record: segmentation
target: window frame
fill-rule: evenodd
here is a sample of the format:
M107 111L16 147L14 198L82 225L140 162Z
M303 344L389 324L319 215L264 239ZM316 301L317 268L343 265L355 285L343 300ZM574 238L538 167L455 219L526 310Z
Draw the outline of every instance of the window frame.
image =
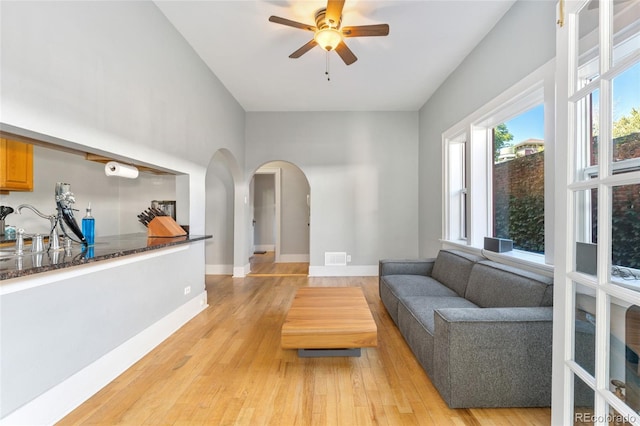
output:
M443 211L442 238L443 245L462 247L493 257L499 257L505 260L531 267L548 273L553 262L553 238L554 168L552 159L554 151L555 80L554 75L555 63L553 59L539 68L442 134L444 175L443 182ZM544 104L545 176L545 255L517 250L506 253L487 253L483 251L484 237L493 235L493 198L492 183L493 149L492 128L509 120L541 104ZM450 144L455 142L461 135L465 136L467 191L466 219L467 229L466 239L462 240L451 239L453 223L452 219L460 215L451 211L453 207L448 201L451 195L449 182L451 170L456 168L448 163L453 160L448 154Z

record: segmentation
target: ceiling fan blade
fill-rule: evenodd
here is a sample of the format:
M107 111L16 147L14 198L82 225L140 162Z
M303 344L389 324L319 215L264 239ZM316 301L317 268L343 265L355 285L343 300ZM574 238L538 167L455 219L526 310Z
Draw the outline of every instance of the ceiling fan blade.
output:
M280 24L309 31L316 32L316 27L311 25L305 24L276 16L270 16L268 21Z
M376 36L387 36L389 33L389 24L378 24L376 25L353 26L343 27L342 29L342 33L344 37L353 37Z
M345 0L328 0L325 15L328 25L334 28L338 28L341 20L342 12L344 6Z
M346 65L350 65L356 61L357 61L357 57L355 55L347 46L342 40L335 49L337 53L342 59Z
M310 50L317 45L317 42L313 39L307 43L297 50L290 55L289 58L298 58Z

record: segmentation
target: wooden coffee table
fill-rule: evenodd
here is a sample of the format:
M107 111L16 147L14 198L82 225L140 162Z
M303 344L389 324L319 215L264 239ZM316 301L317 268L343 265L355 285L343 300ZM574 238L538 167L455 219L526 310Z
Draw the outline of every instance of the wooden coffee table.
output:
M357 287L305 287L298 289L281 330L281 346L285 349L298 349L298 355L302 357L335 356L360 356L362 347L377 347L377 328L361 288Z

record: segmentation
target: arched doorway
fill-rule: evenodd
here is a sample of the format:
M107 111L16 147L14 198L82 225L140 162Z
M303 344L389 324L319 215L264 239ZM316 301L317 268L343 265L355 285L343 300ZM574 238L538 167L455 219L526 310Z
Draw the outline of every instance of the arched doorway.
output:
M238 266L243 264L245 248L237 242L243 240L237 235L238 229L242 229L236 218L236 213L241 211L244 207L244 197L242 172L233 154L225 149L220 149L213 156L207 168L206 180L205 233L214 237L205 241L205 254L206 274L223 275L233 274Z
M249 189L250 195L250 203L249 210L252 215L250 234L253 255L250 259L251 275L261 274L276 275L307 275L309 262L310 208L310 186L304 172L294 164L283 161L272 161L258 168L252 177Z

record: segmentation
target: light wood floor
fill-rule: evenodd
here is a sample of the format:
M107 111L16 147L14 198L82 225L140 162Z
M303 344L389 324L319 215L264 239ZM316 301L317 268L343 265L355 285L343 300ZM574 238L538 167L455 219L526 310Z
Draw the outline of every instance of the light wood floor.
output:
M308 276L309 263L275 263L275 252L269 251L263 254L254 254L250 259L251 271L249 275L254 277L259 276L275 275L284 276Z
M132 367L61 421L60 425L89 424L116 425L415 425L549 425L551 409L449 409L443 401L409 350L379 299L376 277L355 278L312 278L297 276L249 277L237 280L227 276L207 276L206 284L210 306ZM296 289L305 286L361 286L378 327L378 347L364 348L360 358L298 358L296 350L283 350L280 346L280 329Z

